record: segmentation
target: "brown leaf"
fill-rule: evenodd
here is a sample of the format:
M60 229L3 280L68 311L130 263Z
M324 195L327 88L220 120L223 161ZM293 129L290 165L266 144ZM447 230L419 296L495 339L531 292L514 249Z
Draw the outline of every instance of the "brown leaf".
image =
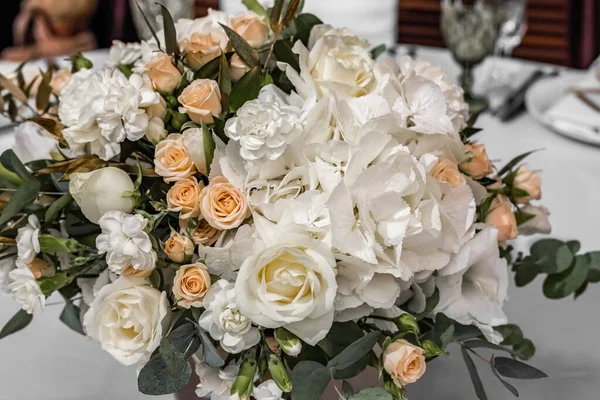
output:
M16 245L16 243L17 243L15 239L8 238L0 236L0 244L12 245Z
M61 144L66 147L69 147L62 133L62 131L65 127L61 122L50 118L37 117L35 118L31 118L27 120L37 124L43 128L47 131Z
M49 104L51 93L52 95L52 89L50 85L50 82L45 75L42 75L40 79L41 79L36 96L36 107L39 113L42 114L45 112Z
M36 172L37 175L56 173L64 173L63 179L69 179L72 174L79 173L90 172L102 168L109 167L115 167L121 169L131 175L137 175L138 171L137 166L123 163L105 161L94 155L89 155L52 164L48 167L41 169ZM153 168L144 168L142 171L142 175L146 177L150 177L154 178L159 176L154 170Z
M12 94L15 98L23 103L27 103L28 101L27 97L21 88L20 88L11 80L2 74L0 74L0 84Z
M301 2L301 0L290 0L290 2L287 8L286 14L283 20L282 24L282 28L285 28L296 16L299 7Z

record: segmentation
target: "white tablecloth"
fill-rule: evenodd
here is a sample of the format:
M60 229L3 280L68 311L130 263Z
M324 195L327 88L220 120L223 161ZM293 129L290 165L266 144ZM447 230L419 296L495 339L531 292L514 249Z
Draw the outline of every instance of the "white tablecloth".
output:
M140 399L144 397L136 391L135 369L122 367L100 348L98 344L68 330L57 318L62 306L50 306L24 331L0 341L0 400L34 400L42 397L47 400L88 399ZM513 381L524 399L562 400L566 398L582 400L597 400L600 392L600 348L597 344L598 308L600 301L600 285L591 286L580 299L546 300L541 292L541 278L520 290L511 285L506 310L510 320L520 325L526 335L536 343L537 353L531 364L547 372L550 378L539 381ZM483 115L477 125L485 129L476 138L486 145L491 158L499 162L506 162L515 155L534 149L545 148L527 160L531 167L541 172L543 184L543 204L550 208L555 238L581 240L583 251L600 249L598 200L600 196L600 149L581 144L553 134L540 126L527 113L506 125L487 115ZM458 347L450 347L450 357L441 357L428 365L428 373L417 383L407 388L411 399L463 400L476 398ZM508 399L513 397L493 376L488 366L476 360L490 400ZM433 49L420 49L418 55L444 67L453 78L459 73L447 52ZM6 321L18 308L11 299L0 298L0 323ZM0 137L0 150L10 147L10 137ZM519 243L525 246L532 238Z

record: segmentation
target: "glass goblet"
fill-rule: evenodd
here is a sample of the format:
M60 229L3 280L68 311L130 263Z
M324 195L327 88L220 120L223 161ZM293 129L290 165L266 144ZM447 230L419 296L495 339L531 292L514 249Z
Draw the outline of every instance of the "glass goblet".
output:
M156 0L130 0L130 7L132 11L134 24L140 40L147 40L152 37L152 33L144 17L145 14L155 33L163 29L163 21L161 8L158 4ZM164 5L170 12L175 22L182 18L192 19L195 15L195 0L161 0L160 3ZM140 7L143 12L140 12Z

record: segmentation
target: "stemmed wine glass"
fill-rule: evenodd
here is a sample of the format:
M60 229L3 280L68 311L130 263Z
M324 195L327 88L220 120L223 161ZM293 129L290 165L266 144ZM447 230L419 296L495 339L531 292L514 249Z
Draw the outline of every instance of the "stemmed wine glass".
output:
M130 7L132 11L134 24L140 40L147 40L152 37L152 33L145 20L143 14L148 18L149 23L156 32L161 30L163 26L161 7L157 4L157 0L130 0ZM195 12L195 0L160 0L160 3L166 6L175 21L181 18L186 18L190 19L194 18ZM141 8L144 14L141 13L139 8Z
M494 52L499 31L499 24L497 0L477 0L471 5L464 4L462 0L442 0L441 26L444 39L454 58L463 68L460 81L465 93L465 100L469 104L471 113L476 113L484 110L488 104L486 99L472 93L473 79L473 68Z

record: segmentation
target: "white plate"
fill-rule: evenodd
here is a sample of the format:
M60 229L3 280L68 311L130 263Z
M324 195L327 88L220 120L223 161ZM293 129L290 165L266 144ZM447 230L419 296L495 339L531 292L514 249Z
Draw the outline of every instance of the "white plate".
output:
M548 119L545 114L560 98L564 96L568 89L578 84L584 75L579 73L565 73L557 77L541 79L532 86L526 94L525 102L528 111L536 121L551 131L576 140L600 146L600 135L593 135L587 131L575 129L571 126L567 128L552 124Z

